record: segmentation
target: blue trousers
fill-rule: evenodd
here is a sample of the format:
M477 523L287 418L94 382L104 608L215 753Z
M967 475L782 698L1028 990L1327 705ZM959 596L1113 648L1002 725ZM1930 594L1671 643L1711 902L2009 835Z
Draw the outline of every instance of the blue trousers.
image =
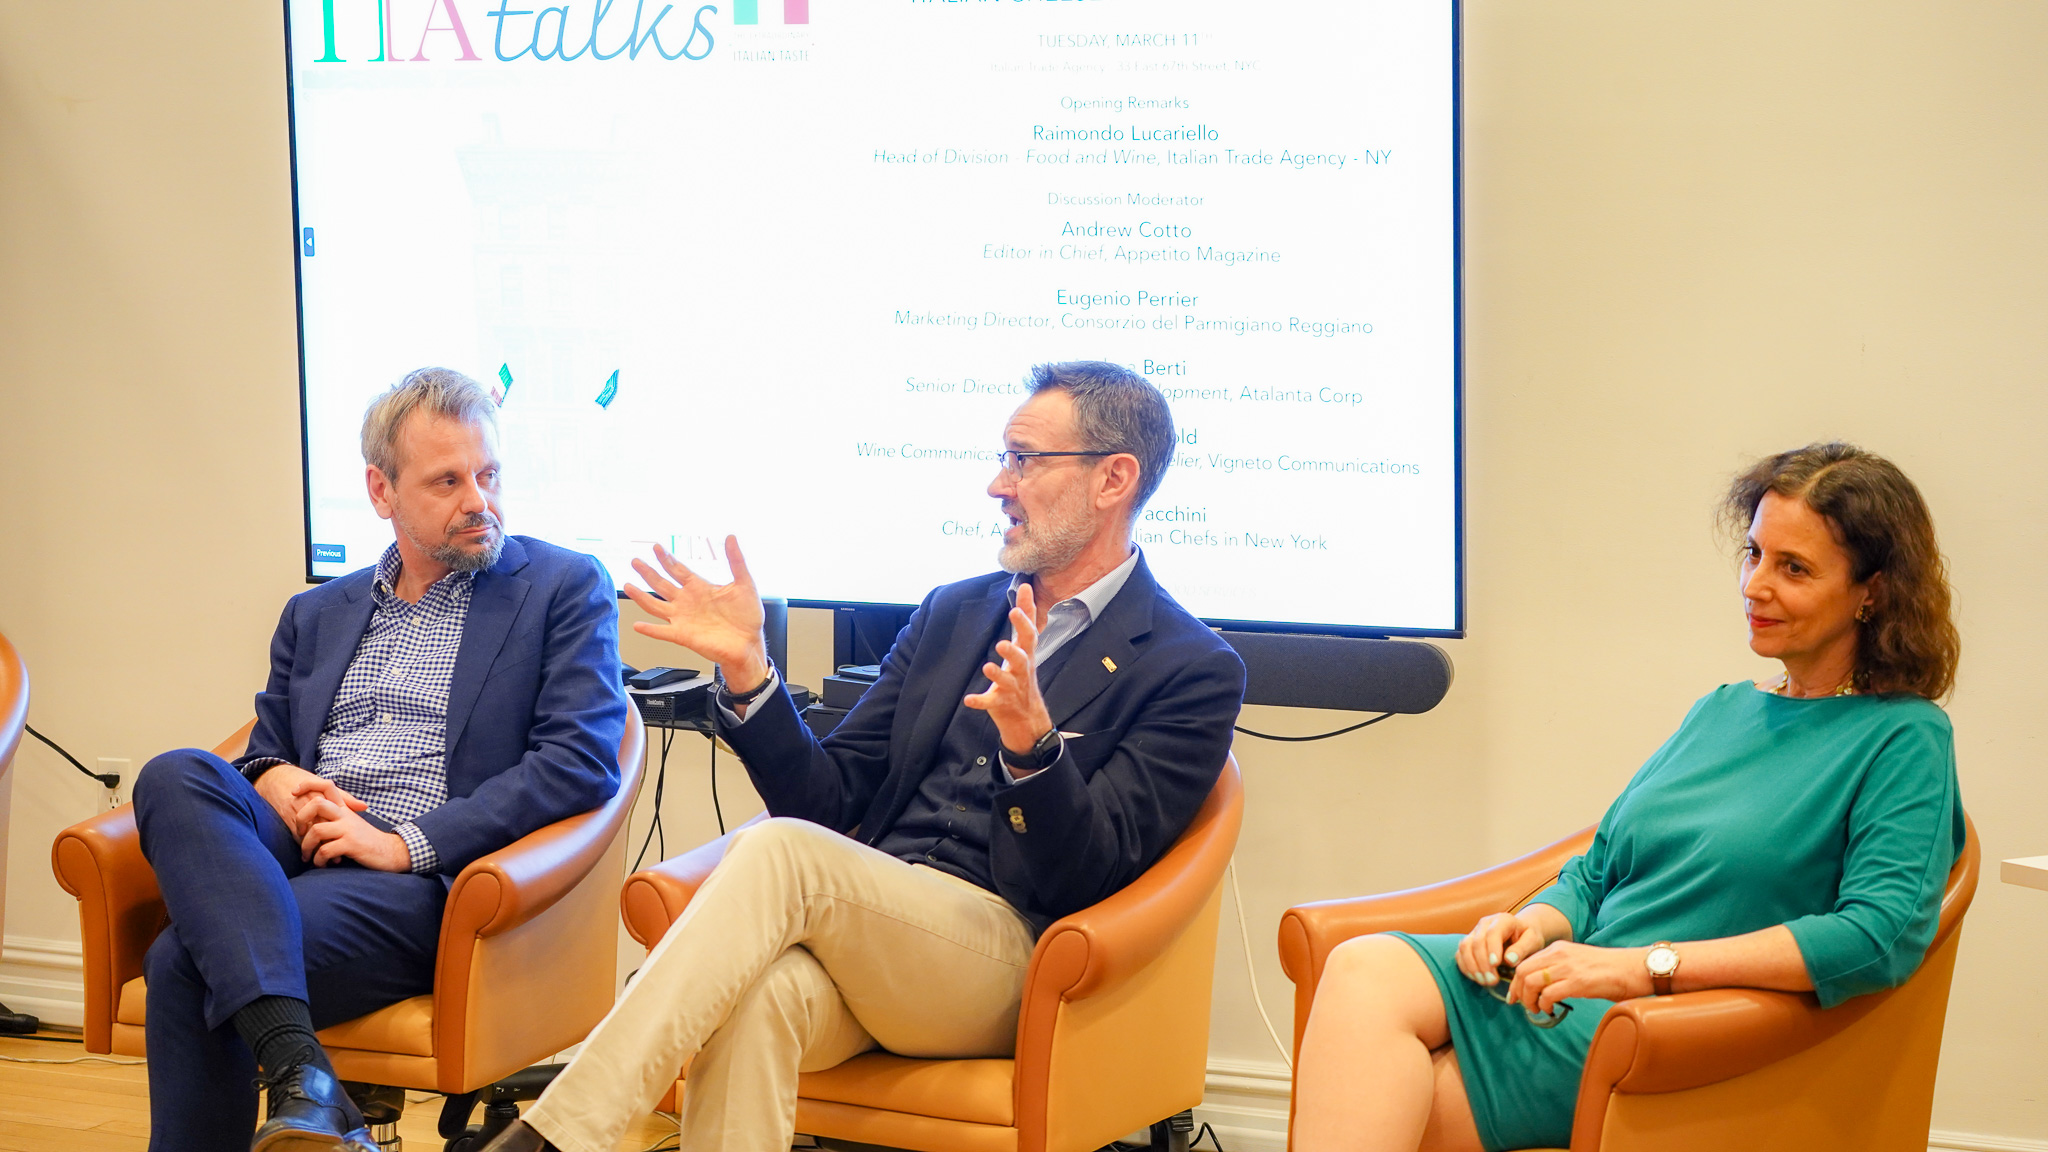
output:
M281 817L230 764L210 752L184 748L151 759L136 779L134 801L142 851L157 876L170 921L145 956L152 1152L246 1152L257 1118L256 1061L232 1024L233 1014L263 995L289 996L308 1001L316 1028L323 1028L432 990L436 950L447 888L439 876L377 872L347 862L317 869L301 860L299 843Z

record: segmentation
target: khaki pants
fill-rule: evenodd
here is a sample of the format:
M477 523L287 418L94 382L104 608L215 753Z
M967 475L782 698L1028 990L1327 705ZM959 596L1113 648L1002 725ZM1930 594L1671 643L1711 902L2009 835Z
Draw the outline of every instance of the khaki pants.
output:
M805 820L772 819L738 832L725 856L572 1063L526 1115L526 1122L565 1152L613 1152L631 1121L651 1110L686 1059L693 1058L684 1095L682 1147L686 1152L786 1152L793 1132L798 1072L826 1069L876 1046L910 1057L996 1057L1012 1055L1024 977L1036 939L1031 925L999 896L936 869L911 865Z

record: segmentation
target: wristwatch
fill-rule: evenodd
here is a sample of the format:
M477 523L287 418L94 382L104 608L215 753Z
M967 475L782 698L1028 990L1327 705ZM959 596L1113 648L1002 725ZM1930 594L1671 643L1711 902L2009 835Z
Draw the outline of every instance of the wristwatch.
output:
M1680 955L1669 941L1659 941L1651 947L1644 961L1651 976L1654 993L1660 996L1670 995L1672 991L1672 979L1680 964Z
M1012 753L1006 748L999 749L1004 764L1015 772L1035 772L1049 765L1058 759L1063 749L1063 736L1056 727L1037 740L1030 750L1020 755Z

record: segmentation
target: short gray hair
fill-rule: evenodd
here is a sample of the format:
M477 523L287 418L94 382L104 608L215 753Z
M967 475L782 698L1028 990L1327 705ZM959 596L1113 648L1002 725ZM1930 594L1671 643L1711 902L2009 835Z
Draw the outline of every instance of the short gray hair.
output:
M1168 403L1162 393L1145 377L1115 363L1088 361L1035 365L1030 374L1032 395L1055 389L1066 391L1073 401L1077 431L1086 450L1130 454L1137 458L1141 471L1137 497L1131 509L1134 517L1157 490L1174 455L1176 436Z
M440 367L425 367L413 371L372 401L365 413L361 435L362 454L366 463L379 469L390 480L397 480L399 462L396 441L408 417L418 411L496 430L496 402L481 384L460 372Z

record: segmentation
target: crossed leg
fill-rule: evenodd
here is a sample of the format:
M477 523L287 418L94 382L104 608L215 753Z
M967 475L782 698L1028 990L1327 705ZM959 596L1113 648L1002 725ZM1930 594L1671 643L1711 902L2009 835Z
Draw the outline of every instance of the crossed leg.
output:
M1014 1052L1017 1013L1035 934L1029 923L996 894L931 868L910 865L818 825L794 819L772 819L744 830L567 1070L523 1118L532 1129L566 1152L609 1152L634 1117L650 1109L685 1061L694 1058L684 1092L684 1147L696 1152L763 1152L788 1148L800 1071L825 1069L877 1044L901 1055L925 1057L1003 1056Z
M1295 1071L1293 1147L1303 1152L1476 1152L1482 1148L1454 1051L1441 994L1427 965L1408 944L1393 936L1373 935L1355 938L1333 949L1318 987Z

